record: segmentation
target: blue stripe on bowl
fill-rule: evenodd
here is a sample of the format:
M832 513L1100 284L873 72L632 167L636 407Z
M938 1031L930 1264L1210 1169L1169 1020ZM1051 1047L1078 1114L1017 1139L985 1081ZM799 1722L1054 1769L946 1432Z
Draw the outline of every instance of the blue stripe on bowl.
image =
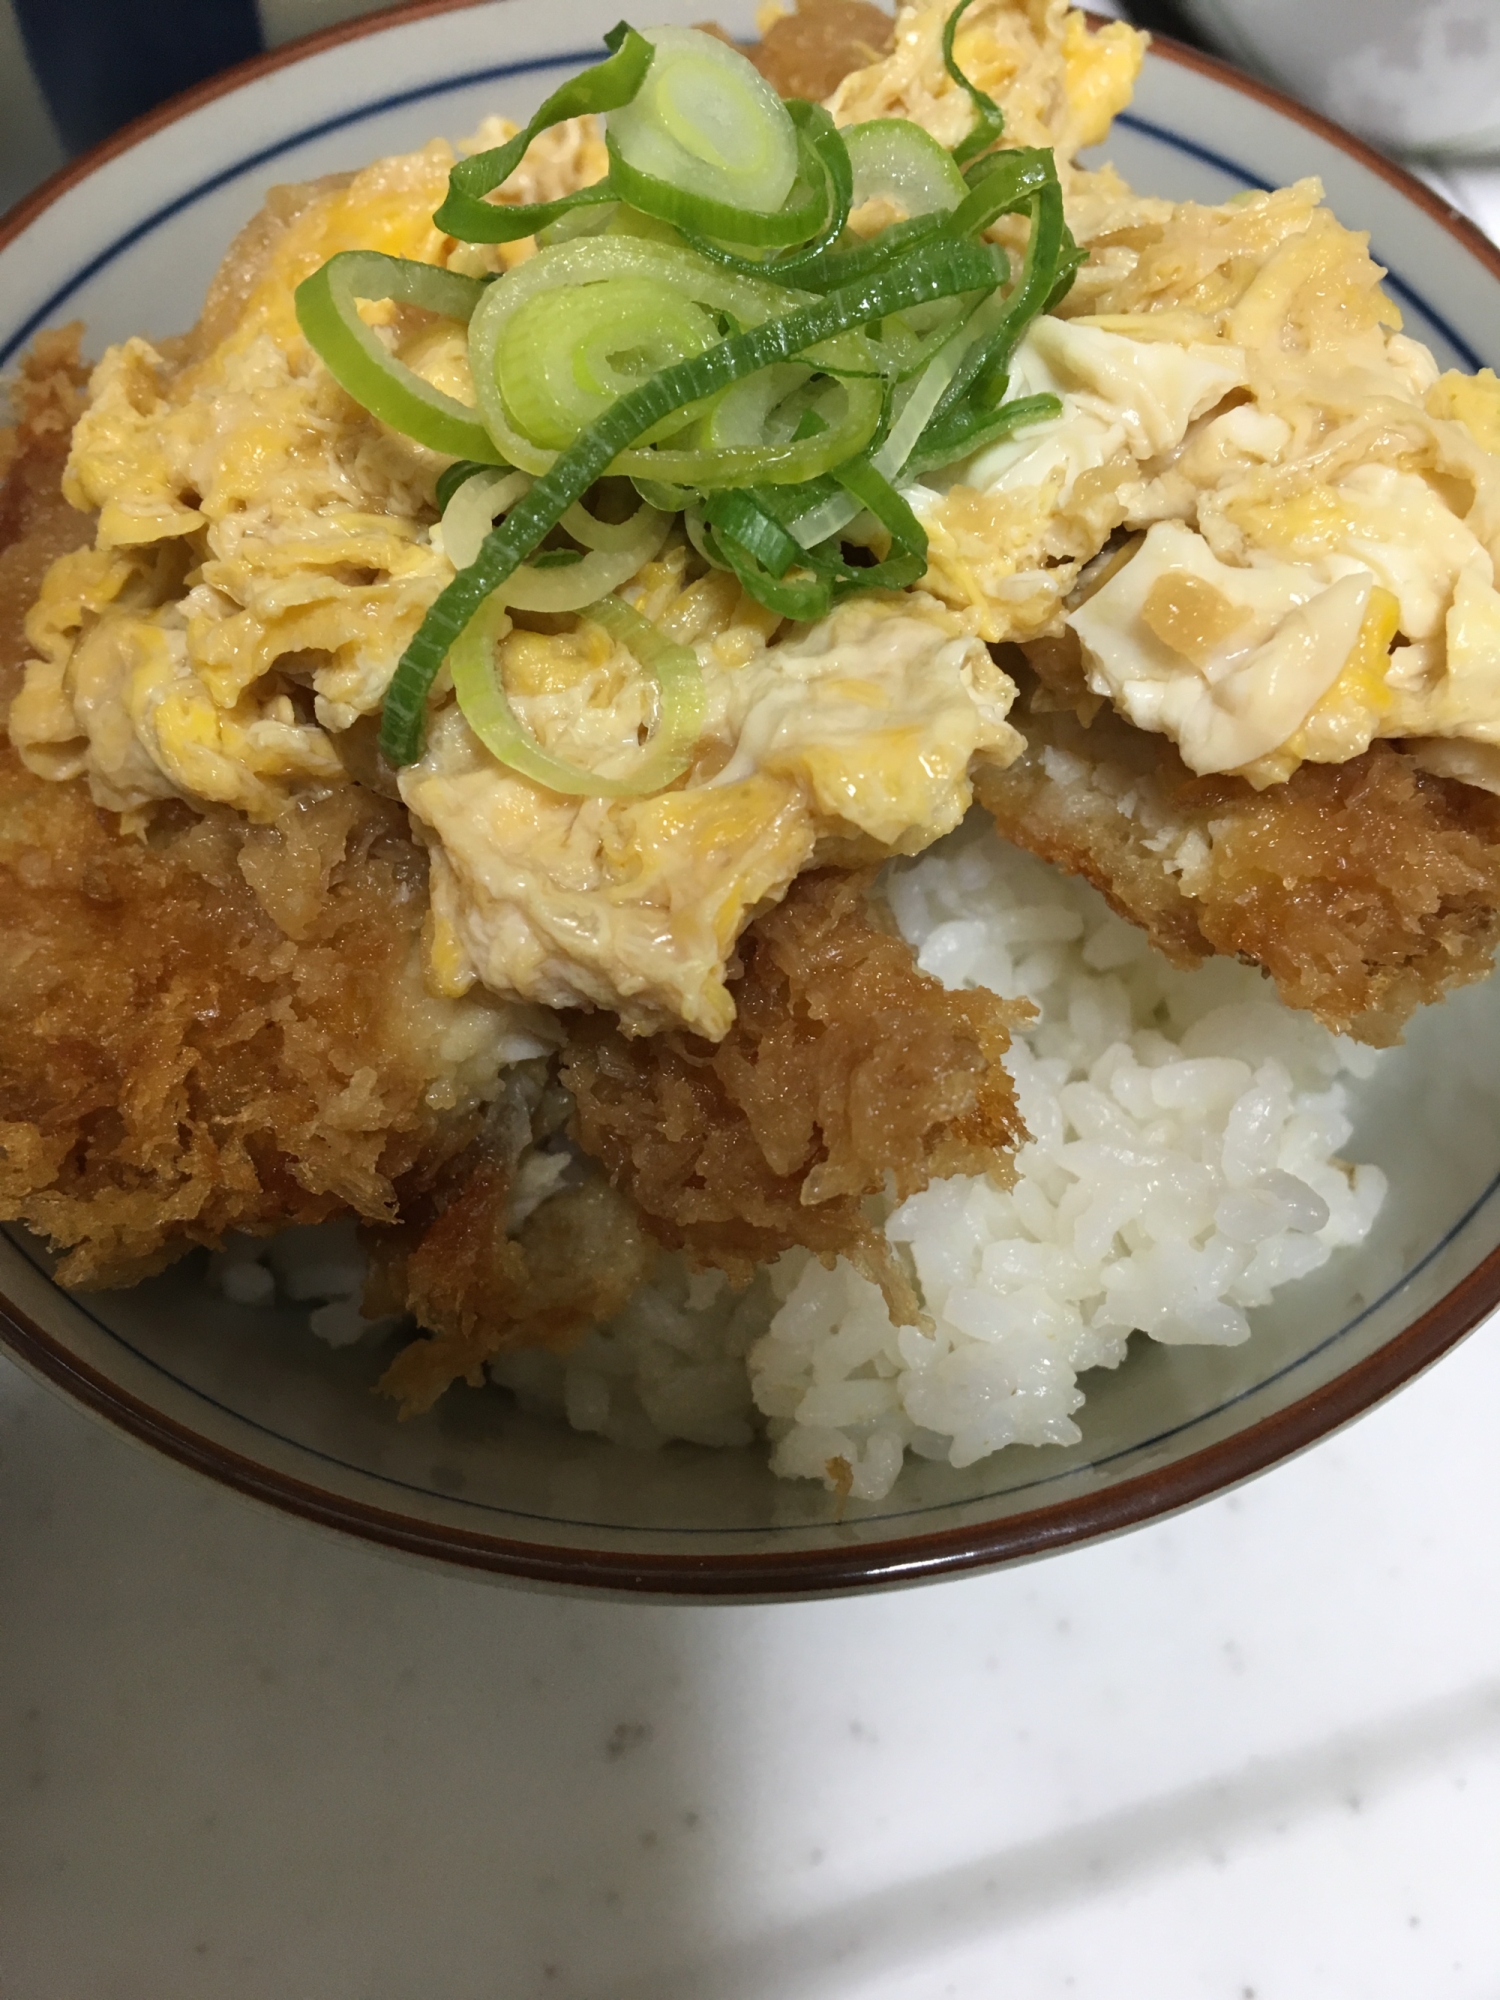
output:
M85 283L166 222L213 193L305 143L395 109L481 84L554 69L574 70L605 55L602 45L595 48L566 52L458 73L405 91L387 94L302 128L247 155L185 191L132 226L80 266L0 344L0 367L5 367L36 330L47 324ZM1230 177L1245 189L1262 187L1265 180L1234 159L1130 112L1115 121ZM1483 363L1474 348L1423 295L1388 264L1387 286L1445 341L1467 371L1476 372Z

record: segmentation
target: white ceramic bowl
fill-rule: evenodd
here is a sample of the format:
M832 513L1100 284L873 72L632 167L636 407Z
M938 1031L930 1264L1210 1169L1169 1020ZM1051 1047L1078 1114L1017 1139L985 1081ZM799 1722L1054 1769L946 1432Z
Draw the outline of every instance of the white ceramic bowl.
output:
M1088 1377L1082 1443L1071 1449L1013 1449L963 1472L916 1462L884 1503L840 1509L819 1488L773 1481L760 1454L676 1446L642 1457L521 1414L498 1392L451 1394L430 1417L401 1426L368 1390L382 1362L360 1347L333 1353L288 1317L236 1309L207 1292L196 1260L128 1293L67 1297L51 1283L41 1249L17 1233L0 1240L0 1329L22 1363L131 1435L245 1493L404 1553L546 1584L704 1596L775 1597L905 1581L1040 1554L1162 1515L1263 1469L1370 1406L1444 1351L1500 1299L1500 982L1430 1011L1363 1094L1356 1153L1388 1168L1393 1193L1372 1243L1286 1293L1240 1350L1140 1347L1122 1371ZM563 73L593 55L619 0L410 9L279 52L169 107L71 168L0 225L0 356L11 357L37 327L83 316L93 350L132 331L163 334L189 323L221 251L273 182L306 179L475 125L491 110L522 118ZM1200 58L1174 51L1149 58L1136 103L1107 150L1143 190L1211 199L1317 172L1345 221L1369 229L1413 332L1465 368L1500 359L1500 257L1425 190L1312 117ZM701 18L705 0L653 0L653 18ZM748 6L737 0L719 18L748 36Z
M1492 0L1175 0L1183 16L1214 45L1368 139L1399 151L1435 154L1480 154L1500 151L1500 10Z

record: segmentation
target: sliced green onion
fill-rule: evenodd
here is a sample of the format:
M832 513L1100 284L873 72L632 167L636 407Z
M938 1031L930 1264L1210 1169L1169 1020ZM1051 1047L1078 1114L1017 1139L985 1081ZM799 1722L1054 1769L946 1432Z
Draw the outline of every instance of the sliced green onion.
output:
M609 318L588 306L590 293L612 281L636 281L661 299L664 319L679 321L679 336L686 339L687 315L702 309L733 314L738 326L757 325L799 304L798 294L712 266L684 246L613 235L578 239L543 250L489 288L469 324L469 359L479 409L501 456L528 471L540 475L552 465L559 449L527 431L507 394L508 368L521 370L523 401L549 386L558 398L554 436L564 431L570 411L577 422L565 445L595 420L609 401L590 400L586 378L599 379L598 343L602 336L608 360ZM531 336L507 341L507 330L542 293L557 295L556 321L529 319ZM611 371L623 392L634 372L629 340L614 349ZM647 325L634 341L636 363L644 363L653 334ZM631 292L632 305L645 294ZM568 332L576 321L577 341ZM655 371L640 367L647 380Z
M853 173L853 206L881 197L901 208L908 217L956 210L969 194L968 186L950 154L920 126L906 119L876 119L846 129L843 135Z
M622 215L622 206L617 200L587 204L571 209L552 223L535 231L538 248L544 248L583 236L599 234L617 225Z
M869 513L891 538L888 557L872 565L852 566L833 542L809 549L800 545L776 518L777 496L765 490L713 496L704 513L714 550L735 573L745 592L778 614L805 622L821 617L847 596L874 589L900 589L918 581L927 569L927 534L906 502L868 460L853 459L840 467L834 476L851 501L851 514Z
M971 233L954 230L949 217L939 214L911 218L893 225L858 247L822 250L796 263L794 277L798 288L810 292L825 292L864 282L929 243L953 235ZM792 259L768 268L774 273L785 269L793 276Z
M945 429L935 428L923 438L904 469L908 478L919 478L924 472L952 465L1023 427L1054 419L1062 413L1061 400L1048 392L1003 403L988 414L964 414Z
M691 489L636 475L631 482L640 498L653 507L668 513L681 512L692 505L696 497Z
M522 496L532 483L526 474L510 469L485 469L458 485L444 505L441 519L443 550L458 571L473 563L496 517Z
M506 606L531 612L560 613L582 611L603 593L617 589L631 580L644 564L659 552L670 526L668 518L652 514L651 519L661 525L652 532L643 534L636 548L614 551L545 550L516 568L495 593Z
M669 442L621 451L612 468L633 475L648 471L653 476L706 491L760 482L800 483L818 477L865 448L879 430L885 405L885 392L880 379L861 378L823 383L824 400L817 411L823 427L759 444Z
M908 464L921 435L967 351L961 339L947 341L916 381L895 413L885 439L869 458L873 470L892 483L913 469ZM849 490L835 484L830 492L818 498L790 524L790 535L805 550L844 530L862 508Z
M619 522L604 522L577 502L560 517L561 529L588 549L618 553L634 548L659 530L663 539L670 525L670 516L676 509L661 509L648 501L645 506L635 509L627 519Z
M707 353L665 370L625 395L561 456L486 539L479 559L439 594L401 660L385 696L380 744L389 762L400 766L421 753L427 692L453 642L483 602L540 543L565 512L640 438L684 407L702 401L757 370L794 357L832 337L926 301L993 287L1004 267L987 245L940 241L862 285L851 286L726 339Z
M1061 273L1071 278L1076 250L1065 221L1060 186L1053 180L1040 187L1030 199L1031 225L1020 278L1008 295L995 294L976 314L972 327L974 336L917 448L927 464L943 463L931 455L954 429L960 411L968 408L967 425L973 430L976 418L989 419L1004 391L1003 376L1027 326L1054 298Z
M394 356L358 313L357 299L398 300L467 323L488 289L484 282L434 266L370 251L357 250L338 253L298 286L294 295L296 316L305 337L342 388L376 418L434 450L462 459L492 464L504 461L477 411L436 388Z
M696 427L701 445L712 451L756 446L760 442L783 442L796 438L803 415L817 415L810 407L809 395L830 389L830 383L816 381L810 368L797 363L787 363L763 370L736 383L715 400ZM818 426L803 434L818 435ZM819 427L827 429L826 418Z
M832 588L826 579L815 575L776 578L763 568L731 538L722 538L710 529L724 566L732 572L746 594L780 617L804 623L813 623L827 615L833 604Z
M860 503L834 481L820 482L816 497L804 494L812 502L787 525L788 533L801 549L808 550L842 532L862 510Z
M884 476L893 480L900 476L923 431L944 396L968 350L960 334L945 341L921 375L917 378L894 416L886 438L872 458L873 466Z
M997 144L1004 132L1004 116L999 106L973 83L958 65L954 53L954 42L957 26L974 0L959 0L959 4L948 17L942 37L942 55L946 72L969 96L975 112L975 123L968 135L953 150L953 158L960 167Z
M742 218L746 211L765 218L782 209L798 175L798 132L776 92L736 47L695 29L666 27L650 31L651 60L637 91L612 109L606 125L613 177L622 196L650 214L660 212L631 191L640 184L672 189ZM736 239L802 241L821 214L820 202L812 224L797 237Z
M980 233L1003 214L1017 212L1046 187L1058 183L1054 158L1050 150L1033 148L1014 148L987 155L970 166L965 177L970 192L946 224L956 234Z
M828 219L828 188L816 156L812 156L812 175L799 178L785 207L765 217L755 208L735 208L728 202L716 202L640 172L610 152L610 180L631 207L680 231L696 246L706 238L721 238L726 242L769 248L806 242Z
M618 277L587 284L538 290L504 317L498 332L493 365L510 421L530 441L546 450L564 449L631 387L668 367L706 351L721 337L713 316L688 298L645 277Z
M764 248L803 244L824 225L830 208L826 180L815 154L806 148L808 171L798 177L786 204L769 214L717 200L640 171L617 154L612 134L607 140L611 164L610 181L624 201L643 214L682 230L695 241L705 238ZM805 150L798 134L799 155Z
M533 140L547 128L576 116L614 111L630 102L641 86L652 60L651 44L622 22L604 38L611 57L568 81L548 97L528 125L503 146L470 156L451 169L448 194L434 216L436 227L461 240L473 242L508 242L532 235L579 207L615 199L607 179L554 201L535 204L493 203L485 199L516 170Z
M491 754L512 770L553 792L572 796L639 797L661 790L688 770L706 706L701 671L692 648L671 643L633 608L612 597L589 605L582 614L625 644L659 684L658 724L635 767L627 777L607 777L550 755L514 714L497 671L494 649L510 623L503 605L493 595L481 605L451 648L449 655L456 698L469 726Z
M909 505L871 462L857 460L839 469L835 477L888 534L891 542L890 554L876 565L850 572L850 579L856 588L904 588L920 580L927 567L928 537Z
M444 470L437 478L435 490L436 503L440 514L446 511L451 500L460 487L471 479L494 470L493 464L469 460L459 460Z
M642 504L625 523L602 523L579 503L566 511L558 525L585 545L585 551L558 549L544 551L517 568L498 591L504 605L529 611L557 613L578 611L629 580L658 553L670 529L670 516ZM466 482L454 496L442 518L443 548L457 570L466 569L478 556L496 517L527 493L532 482L523 472L492 472Z
M744 256L679 218L682 236L700 255L745 275L771 277L782 283L800 285L800 271L839 241L847 222L853 195L852 171L843 136L823 107L798 99L788 99L784 107L797 129L799 142L799 178L815 186L821 173L826 207L820 226L796 248L772 260Z
M826 182L827 212L821 228L814 236L782 260L780 268L772 274L781 282L797 282L795 274L799 264L815 257L838 240L844 230L853 201L853 172L844 138L823 106L800 99L790 99L785 106L797 129L803 150L799 156L806 171L809 150L821 169Z
M729 491L711 496L702 517L722 535L729 537L758 561L774 579L780 580L794 564L804 560L803 550L779 522L747 491Z

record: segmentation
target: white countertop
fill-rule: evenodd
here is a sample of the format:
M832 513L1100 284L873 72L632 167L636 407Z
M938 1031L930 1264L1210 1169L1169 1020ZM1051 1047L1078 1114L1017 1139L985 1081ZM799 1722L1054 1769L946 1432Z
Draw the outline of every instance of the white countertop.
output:
M664 1608L556 1600L406 1567L262 1511L132 1449L0 1365L0 1994L16 2000L929 2000L1496 2000L1500 1984L1500 1321L1383 1409L1244 1491L1113 1543L1011 1572L892 1596L781 1609ZM1439 183L1500 234L1500 174L1469 170Z
M10 2000L796 2000L809 1996L1055 2000L1494 2000L1500 1981L1500 1453L1500 1323L1354 1428L1237 1494L1106 1545L1002 1574L875 1598L779 1608L662 1608L552 1599L407 1567L261 1511L117 1441L0 1363L0 1785L0 1991Z

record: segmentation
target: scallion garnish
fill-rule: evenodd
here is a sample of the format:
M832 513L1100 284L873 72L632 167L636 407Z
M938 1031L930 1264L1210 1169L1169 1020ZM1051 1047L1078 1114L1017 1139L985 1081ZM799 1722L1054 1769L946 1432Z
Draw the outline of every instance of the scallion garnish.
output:
M295 308L302 331L341 386L376 418L431 448L468 461L501 462L503 455L473 409L435 388L397 358L359 314L356 300L396 300L466 323L484 295L484 282L437 267L368 250L339 252L296 289Z
M474 242L507 242L529 237L579 206L614 200L607 179L551 202L539 204L496 204L485 199L516 171L532 141L544 130L579 115L606 113L628 103L636 96L652 62L652 45L622 21L604 38L612 56L570 80L548 97L528 125L503 146L470 156L451 169L448 195L434 215L435 225L460 240Z
M971 0L961 0L945 26L942 59L975 108L974 128L949 155L916 125L884 119L838 131L820 106L777 100L740 52L696 30L611 31L608 58L562 87L508 144L459 163L435 222L468 242L506 242L545 231L538 253L493 281L367 252L342 253L298 289L297 310L305 335L343 386L381 420L457 460L437 482L445 548L458 573L431 606L386 691L380 747L396 766L421 754L428 693L446 657L463 714L496 757L543 786L573 794L632 795L667 784L688 768L704 699L694 654L669 643L615 594L661 546L675 516L699 553L781 616L813 620L856 591L906 588L926 572L927 536L897 486L1059 411L1053 396L1005 400L1011 359L1027 325L1065 292L1079 264L1050 151L1001 149L1002 113L956 64L953 33ZM619 637L661 684L658 727L629 778L605 778L553 759L517 721L496 675L494 651L508 605L592 617ZM466 322L476 408L442 394L402 364L358 313L357 299L394 299ZM584 113L608 113L609 174L597 184L555 201L520 206L490 200L544 129ZM618 525L585 510L584 497L605 474L630 477L645 504ZM1004 214L1026 213L1030 227L1020 272L982 234ZM881 197L894 218L865 241L848 231L850 208Z
M975 123L971 130L953 151L953 159L960 167L998 144L1004 129L1003 113L993 99L977 87L957 63L954 52L954 39L959 22L974 0L960 0L945 23L942 41L942 57L947 74L969 95L975 114Z

